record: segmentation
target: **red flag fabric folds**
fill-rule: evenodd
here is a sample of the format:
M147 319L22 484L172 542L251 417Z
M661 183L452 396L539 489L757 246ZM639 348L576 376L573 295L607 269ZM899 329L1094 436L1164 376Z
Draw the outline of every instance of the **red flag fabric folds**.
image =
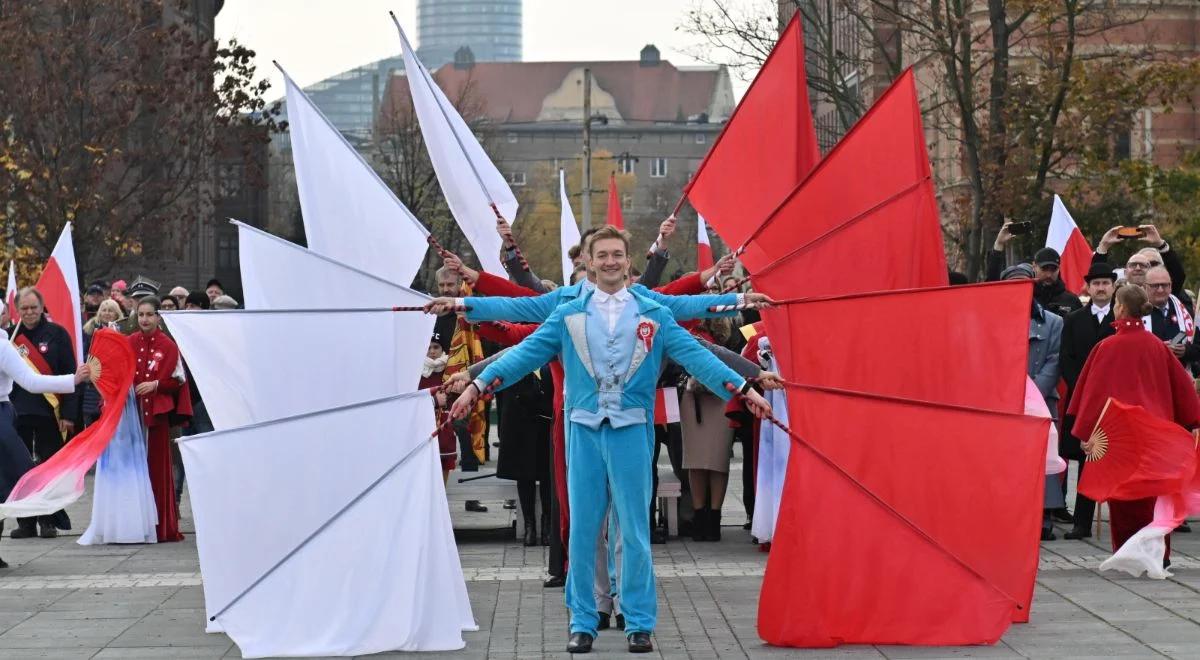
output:
M798 12L786 28L706 157L684 190L684 194L729 245L741 245L769 213L815 166L820 157L807 90L805 70L805 48Z
M1051 420L811 387L793 387L789 393L789 413L798 442L793 445L777 528L761 592L758 625L759 635L769 643L784 646L827 647L845 643L949 645L995 643L1031 599L1037 567L1046 434ZM987 520L991 534L979 535L978 520Z
M768 214L752 216L760 226L749 235L730 236L706 213L707 217L726 240L743 244L742 262L754 273L829 234L852 223L864 224L875 230L905 214L913 216L905 226L919 227L923 238L931 231L937 231L937 244L942 245L932 182L915 85L911 71L905 71L799 186ZM855 268L872 268L869 261L883 251L897 249L886 245L882 250L871 249L880 243L871 242L859 247L868 258L855 262ZM737 187L732 187L740 204L746 198ZM743 209L744 216L751 217L748 209Z
M793 382L1017 414L1023 413L1032 283L1026 279L975 285L894 291L795 301L768 311L763 317L776 354L784 377ZM788 346L784 354L779 351L780 344Z
M610 174L610 178L608 186L608 200L606 216L606 223L620 229L624 228L623 218L619 193L615 178L615 172Z
M1085 447L1087 467L1079 482L1079 492L1098 502L1110 500L1133 500L1182 492L1197 469L1196 439L1185 429L1174 423L1152 415L1140 406L1125 404L1110 397Z

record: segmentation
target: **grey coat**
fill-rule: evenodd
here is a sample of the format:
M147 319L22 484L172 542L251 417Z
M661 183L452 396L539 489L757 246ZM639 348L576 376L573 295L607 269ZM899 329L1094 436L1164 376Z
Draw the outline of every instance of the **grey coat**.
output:
M1027 373L1037 386L1056 421L1058 400L1057 385L1060 377L1059 358L1063 321L1061 317L1047 310L1035 302L1033 306L1029 330L1029 344Z

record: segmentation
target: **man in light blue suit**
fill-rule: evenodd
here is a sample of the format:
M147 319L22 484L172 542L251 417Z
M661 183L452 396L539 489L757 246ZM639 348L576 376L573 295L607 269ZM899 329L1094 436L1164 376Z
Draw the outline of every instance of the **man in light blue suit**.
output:
M624 287L629 267L628 240L622 231L607 226L594 233L588 246L589 266L596 276L595 285L549 312L541 328L492 364L463 391L450 412L457 417L465 415L488 384L498 380L502 389L558 355L564 364L569 428L567 434L568 494L572 509L569 553L571 557L590 558L610 499L624 538L620 589L630 652L651 652L650 636L656 624L656 600L649 537L648 504L651 498L651 471L655 387L663 359L674 359L713 392L727 399L729 385L743 394L756 412L765 415L771 408L745 379L724 365L675 322L671 309L642 292ZM598 618L593 592L593 561L571 561L566 582L566 601L571 613L569 653L589 652L597 631ZM472 299L466 303L475 307L482 299Z

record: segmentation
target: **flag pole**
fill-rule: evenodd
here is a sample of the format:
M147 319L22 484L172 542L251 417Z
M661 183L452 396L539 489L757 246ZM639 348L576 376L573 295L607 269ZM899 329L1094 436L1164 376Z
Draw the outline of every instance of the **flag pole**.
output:
M449 116L444 106L435 96L436 104L440 112L464 157L481 190L486 198L498 221L506 221L501 214L495 201L485 184L474 163L467 152L461 138L451 123ZM513 247L524 271L529 271L528 263L514 240ZM422 78L432 88L435 84L429 71L423 66L419 66ZM395 12L389 11L401 37L407 43Z

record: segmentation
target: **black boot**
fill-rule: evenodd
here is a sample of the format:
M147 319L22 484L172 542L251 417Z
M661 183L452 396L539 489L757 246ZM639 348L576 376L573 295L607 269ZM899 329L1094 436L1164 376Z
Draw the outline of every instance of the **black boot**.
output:
M536 546L539 544L539 540L536 530L536 526L532 518L527 518L524 522L524 528L523 543L525 547Z
M709 517L709 525L708 529L707 540L715 542L719 542L721 539L721 511L718 509L710 512Z
M696 542L707 541L709 510L705 507L694 511L692 523L692 540Z

